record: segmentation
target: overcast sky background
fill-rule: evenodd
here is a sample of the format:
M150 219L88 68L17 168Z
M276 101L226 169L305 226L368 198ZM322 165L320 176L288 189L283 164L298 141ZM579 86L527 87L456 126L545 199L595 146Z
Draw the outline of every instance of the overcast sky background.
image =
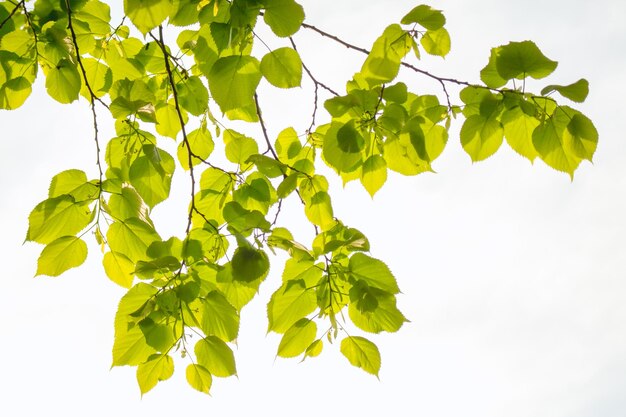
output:
M433 167L439 173L406 178L394 174L373 201L357 182L344 189L335 181L332 195L336 215L369 236L372 256L385 260L400 282L400 308L410 320L397 334L373 336L382 353L381 381L349 365L337 347L326 344L322 356L303 362L273 358L280 338L266 334L265 304L279 283L282 263L275 263L259 297L244 309L236 354L239 378L214 379L211 398L187 387L181 361L173 378L141 398L132 367L110 369L114 311L124 290L109 281L102 270L97 246L91 243L88 263L57 278L33 278L41 245L23 244L29 211L45 197L51 176L72 167L96 175L90 113L85 101L64 107L47 98L41 81L29 101L19 111L0 111L0 252L4 269L0 294L0 359L0 416L54 415L79 416L183 415L269 413L276 416L360 415L522 417L623 417L626 413L626 150L623 102L625 95L626 3L620 0L589 2L580 0L458 1L431 1L446 14L453 47L445 60L429 58L418 65L437 74L476 82L492 46L531 38L559 67L552 77L532 85L567 84L586 77L592 89L586 104L577 107L593 120L601 136L593 164L583 162L572 183L567 175L552 170L539 161L532 165L505 146L491 159L474 165L460 147L457 124L451 133L448 147ZM367 48L389 23L397 21L417 3L409 1L320 0L303 2L308 22ZM296 34L304 62L337 90L358 69L364 57L311 33ZM261 96L272 137L291 123L301 132L308 125L311 99L296 106L265 88ZM188 190L184 175L178 174L180 203L156 208L153 215L162 236L183 233ZM440 93L436 86L417 74L402 72L411 91Z

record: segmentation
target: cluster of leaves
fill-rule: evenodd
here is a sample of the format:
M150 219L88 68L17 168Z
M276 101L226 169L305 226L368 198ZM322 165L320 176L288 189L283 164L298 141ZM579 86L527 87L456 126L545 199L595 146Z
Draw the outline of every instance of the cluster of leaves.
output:
M443 13L423 4L414 8L397 23L387 27L369 50L359 48L304 22L304 10L293 0L124 0L125 20L112 27L109 6L99 0L0 1L0 109L15 109L26 101L39 70L43 71L48 94L62 104L84 97L91 105L100 176L90 181L82 170L71 169L53 177L47 198L31 211L27 239L45 245L38 261L37 275L56 276L83 263L88 255L84 236L90 231L104 250L103 267L109 279L128 289L116 313L113 364L137 366L137 377L142 394L174 373L173 352L190 359L185 375L191 387L208 393L213 379L237 374L232 345L238 336L241 309L254 298L271 267L267 251L282 250L288 255L280 284L267 305L268 330L282 335L277 354L283 357L314 357L341 335L340 351L351 364L378 376L381 358L376 345L364 337L350 335L345 310L353 327L369 333L396 332L407 320L395 305L399 287L385 263L368 255L370 244L364 234L335 218L327 179L315 169L321 159L345 181L359 180L372 197L386 183L388 169L407 176L432 171L431 164L445 149L451 120L462 113L461 144L475 162L494 154L505 139L514 150L533 161L537 156L551 166L572 175L581 160L592 159L598 136L590 120L577 110L558 104L550 95L555 92L575 102L584 101L589 87L584 79L568 86L548 85L539 96L525 91L524 79L547 77L558 65L544 56L531 41L515 42L493 49L488 65L481 71L482 86L435 76L409 63L409 53L445 56L451 47ZM348 83L342 96L315 78L302 61L291 36L302 29L311 30L367 55L360 71ZM268 136L256 91L262 80L278 88L300 87L305 73L314 85L313 121L305 132L286 126L273 142ZM178 167L189 174L191 189L187 227L183 237L161 238L150 216L152 208L169 198L173 174ZM300 244L289 230L278 225L283 199L298 199L316 234L310 245ZM443 105L435 94L417 94L396 79L401 68L439 80L446 100ZM286 46L254 56L255 27L262 20ZM104 143L98 135L98 105L114 118L116 136ZM228 120L241 120L259 125L259 138L252 138L228 127ZM329 122L318 126L315 119L320 86L332 96L324 102ZM460 95L463 105L452 105L446 84L464 85ZM221 166L213 153L215 139L223 141L227 166ZM178 141L176 157L158 146L166 137ZM164 28L179 26L175 45L165 43ZM105 148L104 160L100 161L100 144ZM222 117L214 116L215 105Z

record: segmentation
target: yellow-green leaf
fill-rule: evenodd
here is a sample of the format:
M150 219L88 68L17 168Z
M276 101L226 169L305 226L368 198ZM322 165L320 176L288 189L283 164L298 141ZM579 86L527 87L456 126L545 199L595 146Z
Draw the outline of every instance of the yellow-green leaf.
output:
M371 374L378 376L381 364L381 360L379 351L375 344L365 338L356 336L350 336L343 339L341 343L340 351L349 361L352 365L358 367Z
M298 52L291 48L283 47L267 53L262 59L260 65L260 70L264 77L273 85L280 88L291 88L300 86L302 75L302 63Z
M186 378L190 386L195 389L201 392L208 394L210 390L212 382L212 378L211 374L207 369L200 365L190 364L186 370Z
M365 189L367 190L371 197L383 186L387 178L387 166L384 158L379 155L372 155L363 163L361 174L361 182Z
M114 282L119 285L126 288L130 288L132 285L134 277L135 264L128 259L125 255L117 252L106 252L103 258L103 264L106 275Z
M169 379L174 374L174 363L172 359L169 355L152 355L149 360L138 365L136 375L142 396L156 386L158 382Z
M87 246L85 242L77 237L73 236L64 236L53 241L44 248L38 260L37 275L57 276L69 269L79 266L84 262L87 256Z
M213 336L208 336L197 342L194 349L198 363L208 370L213 376L222 377L226 377L236 375L236 368L234 356L231 348L223 341L217 337Z
M315 339L317 331L317 325L309 319L303 318L292 325L284 334L279 345L277 355L283 357L288 358L297 356L303 353L307 348Z

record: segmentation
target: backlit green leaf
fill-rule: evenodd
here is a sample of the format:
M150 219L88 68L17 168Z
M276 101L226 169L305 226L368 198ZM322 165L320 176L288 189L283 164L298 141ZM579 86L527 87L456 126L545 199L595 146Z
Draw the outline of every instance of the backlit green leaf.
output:
M381 360L379 351L375 344L362 337L354 336L350 336L343 339L341 343L340 351L349 361L352 365L358 367L371 374L378 376L381 364Z
M333 211L329 194L324 191L322 191L315 194L307 201L305 201L305 214L309 220L314 224L320 226L322 230L326 230L334 222Z
M394 24L387 27L383 33L375 42L361 69L361 73L370 87L391 81L397 76L402 58L411 50L411 38L398 24Z
M317 339L319 340L316 340L307 347L305 353L305 358L308 357L315 357L319 355L322 352L323 348L323 343L321 339Z
M73 236L64 236L53 241L44 248L38 260L38 265L36 275L58 276L67 270L81 265L85 260L87 256L87 245L83 240Z
M189 146L191 149L191 163L193 167L199 164L204 160L208 159L214 148L214 143L210 132L204 124L201 127L187 134L187 138ZM187 146L184 142L181 142L177 149L177 157L184 170L189 170L190 153Z
M202 313L202 330L207 336L214 335L225 341L232 341L237 337L239 330L239 325L240 321L239 314L235 308L229 303L223 295L216 291L211 291L205 298L202 303L203 308Z
M581 113L567 107L560 107L561 110L567 112L571 118L566 130L563 133L564 145L568 152L572 153L578 157L584 159L591 161L596 150L598 139L598 133L591 120Z
M130 288L132 285L134 277L135 264L124 255L117 252L106 252L103 258L103 264L106 275L114 282L119 285L126 288Z
M48 198L54 198L66 194L72 196L78 202L91 200L95 200L98 196L99 190L98 186L93 183L88 181L85 173L81 170L71 169L62 172L54 176L52 179L49 189Z
M502 78L507 80L515 78L520 79L530 76L536 79L544 78L552 73L556 68L558 63L547 58L532 41L525 41L521 42L511 42L498 48L497 49L496 67L499 74Z
M226 377L236 375L236 368L234 356L230 347L222 340L214 336L207 336L196 343L194 350L197 358L198 364L207 369L213 376L222 377Z
M499 148L503 140L503 129L501 124L495 117L486 117L479 114L471 116L465 120L461 129L460 134L462 146L474 162L483 160L494 154Z
M273 85L280 88L291 88L300 86L302 75L302 63L299 54L292 48L285 47L277 49L266 54L262 59L260 65L260 70L264 77Z
M208 394L210 390L212 382L212 377L209 371L201 365L197 365L192 363L186 369L186 378L190 386L195 389L201 392Z
M258 60L250 56L230 56L219 58L214 64L208 76L209 86L213 98L218 104L223 113L227 113L229 111L248 106L254 106L253 96L261 79L260 64ZM256 117L252 118L244 118L244 120L251 121L256 121Z
M556 111L552 118L548 119L534 130L532 138L534 146L543 161L554 169L567 173L572 177L575 170L581 162L581 158L570 152L564 146L564 141L563 137L570 120L567 115L560 111Z
M81 76L76 66L68 59L65 58L60 61L49 71L46 77L46 88L49 95L59 102L65 104L70 103L77 99L81 88Z
M305 15L302 6L293 0L262 0L265 7L264 18L265 23L269 26L276 35L280 37L287 37L292 35L297 32L304 19Z
M349 267L350 274L356 279L365 281L369 286L377 288L392 294L398 293L399 289L395 278L385 263L362 253L356 253L350 258Z
M29 216L29 227L26 240L46 244L50 243L59 237L66 236L75 235L87 226L93 218L93 213L89 206L83 203L75 202L74 198L68 195L61 195L61 196L44 200L33 209Z
M540 123L536 117L528 115L519 107L515 107L505 111L502 116L502 122L504 135L508 143L516 152L532 161L538 155L533 144L532 139L533 132Z
M32 86L26 77L18 77L8 81L0 86L0 108L10 110L20 107L30 95L32 91Z
M387 166L383 157L379 155L373 155L364 162L362 167L361 182L370 195L371 197L385 184L387 177Z
M401 23L407 25L413 23L417 23L429 30L436 30L440 28L445 24L446 20L441 11L433 9L427 5L419 5L414 8L402 18Z
M448 31L442 27L436 30L429 30L424 34L420 40L421 43L427 53L432 55L444 57L450 52L451 46L451 42L450 37Z
M542 95L546 95L554 91L556 91L564 97L569 99L575 102L584 102L589 92L589 82L585 79L581 79L576 82L572 84L564 86L558 85L549 85L540 91Z
M149 360L138 365L136 375L142 396L156 386L158 382L169 379L174 374L174 363L172 359L169 355L152 355Z
M107 233L107 240L112 251L124 253L133 263L146 258L146 252L149 245L160 238L152 226L136 218L129 218L123 221L118 221L111 224Z
M258 250L250 246L239 246L235 251L231 259L233 278L238 281L250 282L263 277L269 272L269 260L266 254L262 250Z
M304 318L293 324L284 334L279 345L277 355L286 358L294 357L304 353L307 348L315 339L317 332L317 325L311 320Z
M131 183L148 206L152 207L166 199L169 195L172 178L175 168L175 163L173 158L166 152L151 145L145 145L142 150L143 154L136 159L130 167L129 174L129 178Z
M496 63L497 63L499 48L492 48L488 64L481 70L480 75L481 79L488 87L493 88L499 88L507 84L508 80L501 77L498 71Z
M132 288L121 298L115 318L115 335L113 349L113 361L112 366L131 365L138 365L148 360L149 356L156 353L155 349L147 344L144 334L138 326L132 325L133 319L131 315L143 307L156 294L157 289L150 285L139 283Z
M124 0L124 9L125 15L129 17L133 23L144 35L151 30L155 28L167 18L172 10L172 0Z
M383 331L391 332L395 332L399 330L403 323L407 321L403 314L396 308L396 300L393 295L379 291L359 291L357 286L350 291L351 302L348 310L350 318L356 326L365 331L373 333L379 333ZM365 303L358 302L364 299L359 297L365 297ZM373 297L373 300L367 300L368 297ZM354 300L353 297L358 297Z
M278 333L283 333L289 329L294 323L311 313L317 308L317 301L314 288L308 287L304 280L298 279L285 282L272 296L268 304L267 308L269 324L268 331L274 331Z
M258 154L258 146L255 140L246 136L229 129L227 129L223 135L223 139L226 146L225 153L228 160L239 165L245 165L251 155Z
M203 114L207 111L209 97L207 89L198 76L192 76L177 84L179 102L182 108L195 116L199 116Z

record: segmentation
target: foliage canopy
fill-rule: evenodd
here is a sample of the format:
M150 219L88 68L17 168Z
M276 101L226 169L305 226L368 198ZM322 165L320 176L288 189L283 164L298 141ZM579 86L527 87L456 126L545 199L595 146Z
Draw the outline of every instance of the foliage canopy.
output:
M407 320L395 304L400 288L386 263L369 255L368 237L334 217L328 180L317 171L322 160L346 183L358 180L372 197L385 184L389 170L408 176L432 171L431 164L445 149L452 120L461 118L460 144L474 162L493 156L505 140L512 149L532 162L536 158L571 176L582 161L592 159L599 136L592 122L582 113L556 99L583 103L590 89L584 78L567 85L548 85L538 93L526 91L526 78L543 79L556 70L557 62L546 57L532 41L511 42L493 49L477 84L437 76L416 66L423 54L444 57L452 47L443 12L421 4L384 30L369 50L351 44L306 22L304 10L295 0L125 0L123 21L113 26L109 5L98 0L0 1L0 109L12 110L24 104L41 70L48 95L64 105L83 97L91 107L99 175L91 180L82 170L70 169L53 176L47 197L31 211L26 240L45 245L38 260L37 275L56 276L85 262L88 233L102 246L104 272L114 283L129 289L116 311L112 366L135 365L142 395L174 374L174 352L190 359L185 373L190 386L208 394L214 377L229 377L237 373L232 346L239 333L241 309L254 298L270 270L269 252L281 250L287 254L280 285L267 303L268 331L282 334L277 356L311 358L321 354L324 345L341 337L340 350L350 364L378 376L382 359L375 343L352 333L352 327L366 333L397 332ZM301 58L293 34L306 29L365 55L360 71L347 81L345 91L338 93L314 76ZM304 76L311 80L313 101L311 123L305 130L286 125L276 138L269 138L257 90L262 81L284 90L301 86ZM150 216L153 208L169 198L175 171L183 170L189 175L190 197L186 230L180 237L162 237ZM306 245L279 223L283 200L298 199L316 236ZM419 94L397 79L400 70L415 72L440 83L442 95ZM284 45L272 51L259 36L257 26L265 24ZM99 119L110 115L115 123L115 136L103 141L98 132ZM259 125L259 137L252 138L234 129L233 120ZM177 142L176 156L164 151L162 143L170 139ZM459 104L454 104L447 85L460 85ZM323 102L327 122L318 123ZM224 156L213 154L219 140Z

